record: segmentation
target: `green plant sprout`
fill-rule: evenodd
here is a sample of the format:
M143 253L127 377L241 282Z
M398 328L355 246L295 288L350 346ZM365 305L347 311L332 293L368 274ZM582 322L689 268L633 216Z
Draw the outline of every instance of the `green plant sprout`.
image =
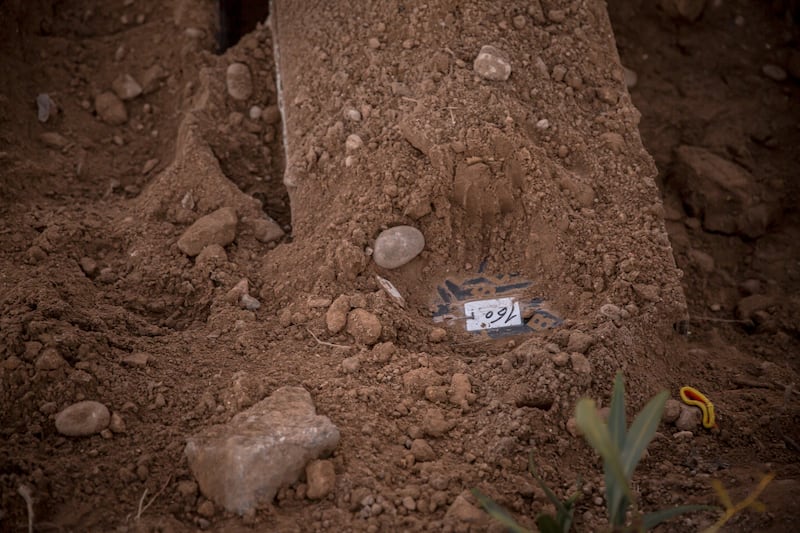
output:
M704 505L683 505L647 513L641 513L631 488L631 479L661 420L668 394L665 390L650 400L635 418L631 426L627 427L625 411L625 394L622 374L618 373L615 378L609 413L608 422L604 422L598 413L595 402L587 398L580 399L576 407L576 422L585 439L600 455L603 460L603 465L606 489L605 500L609 522L612 532L643 532L653 529L661 523L686 513L719 509L719 507ZM572 527L576 503L580 495L580 480L578 484L578 491L564 501L560 500L538 475L532 453L529 462L529 470L556 510L556 515L542 513L536 517L537 528L543 533L568 533ZM763 512L764 506L758 499L775 475L771 473L764 476L752 493L740 502L734 505L728 493L718 480L713 480L712 485L725 510L719 520L701 533L717 533L736 514L748 508ZM506 527L513 533L533 533L520 524L503 508L478 490L473 488L473 493L489 515Z
M668 520L685 513L714 509L704 505L684 505L643 514L639 512L638 506L630 486L633 473L648 445L651 441L660 422L668 394L665 390L652 398L637 416L631 426L627 428L625 412L624 384L622 376L619 372L615 379L607 425L601 418L593 400L586 398L579 400L576 409L576 422L585 439L602 456L606 488L606 503L609 522L613 531L647 531ZM626 526L629 509L631 513L631 524Z

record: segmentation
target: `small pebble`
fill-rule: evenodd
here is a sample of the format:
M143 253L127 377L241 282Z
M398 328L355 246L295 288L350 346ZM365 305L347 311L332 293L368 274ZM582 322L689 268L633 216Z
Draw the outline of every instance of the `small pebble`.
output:
M347 108L344 113L345 118L352 121L357 122L362 120L362 113L357 110L353 108Z
M142 174L145 175L152 171L159 162L159 159L155 158L152 158L147 160L143 166L142 170Z
M512 69L508 56L503 52L492 46L487 45L482 47L473 64L474 71L481 77L488 80L497 81L505 81L509 79Z
M429 334L429 338L430 342L437 343L444 341L447 337L447 331L443 328L436 327L432 329Z
M223 207L199 219L187 229L179 239L177 243L178 248L187 255L193 257L197 255L207 246L213 244L225 246L234 241L236 234L238 218L234 209L229 207Z
M143 91L141 86L130 74L124 74L117 77L112 83L112 89L121 100L130 100L135 98L142 94Z
M384 268L389 269L399 268L412 260L421 253L425 245L424 235L417 229L411 226L396 226L380 233L375 242L372 256L375 263Z
M436 454L428 442L423 439L418 438L413 440L410 450L411 453L414 457L415 461L420 462L425 462L434 461L436 458Z
M82 436L86 436L98 433L108 427L111 417L108 408L104 405L95 401L81 401L66 408L56 415L55 420L55 424L57 431L63 435L73 437Z
M150 359L150 355L144 352L134 352L134 353L127 355L123 357L121 362L125 365L137 367L146 367Z
M335 488L336 475L334 464L331 460L314 460L309 462L305 469L308 485L308 489L305 495L310 499L322 499L329 495Z
M37 106L37 117L40 122L47 122L51 116L55 114L57 110L57 106L48 93L42 93L37 96L36 100Z
M240 299L240 306L244 309L254 311L260 308L261 304L259 300L252 296L248 294L243 294Z
M363 141L360 136L355 134L351 134L346 138L345 145L346 151L351 152L357 150L363 146Z
M637 84L638 80L638 75L634 70L624 67L623 68L623 74L625 83L627 88L630 89L634 88Z
M702 414L699 408L692 406L681 404L681 411L675 423L676 428L681 431L690 432L696 429L700 426L702 418Z
M206 500L198 506L197 511L198 514L207 518L213 517L215 513L215 507L212 501Z
M50 347L43 350L36 360L35 367L38 370L43 370L47 371L54 370L67 366L67 363L56 348Z
M98 95L95 99L95 110L102 121L112 125L120 125L125 123L128 119L127 111L123 102L118 96L111 92L105 92Z
M361 361L360 357L356 356L352 356L344 359L341 364L343 372L347 374L355 373L359 370L361 365Z
M262 114L262 110L260 106L254 105L249 109L248 114L249 118L252 120L258 120L260 119Z
M772 64L767 64L762 67L762 71L764 75L773 80L779 82L787 80L787 73L784 69L779 66Z
M229 65L226 72L226 85L229 96L235 100L244 101L251 97L253 90L252 76L249 67L245 64L236 62Z

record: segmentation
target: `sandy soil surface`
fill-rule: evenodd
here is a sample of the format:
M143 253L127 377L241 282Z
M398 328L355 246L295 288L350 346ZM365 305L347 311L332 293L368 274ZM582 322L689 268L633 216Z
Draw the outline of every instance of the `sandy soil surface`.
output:
M14 29L0 39L0 430L0 530L23 531L30 517L19 488L31 491L36 530L89 531L502 531L478 510L468 490L478 486L527 525L550 504L525 470L532 451L548 484L565 496L583 479L576 531L605 529L602 465L574 428L574 402L587 395L606 405L615 371L623 370L633 410L661 388L697 387L715 402L719 427L706 431L696 419L665 419L635 477L635 488L647 510L680 503L714 503L713 478L742 498L769 471L778 475L762 497L768 512L737 515L728 531L791 531L798 517L798 367L800 252L798 245L798 10L792 2L608 2L518 1L496 7L480 2L386 2L360 13L342 1L275 9L272 26L261 25L223 55L215 55L215 11L211 3L141 0L53 2L0 1L0 19ZM241 516L210 499L185 457L187 439L242 412L287 385L304 387L342 435L328 462L333 472L331 489L315 496L308 474L281 488L274 499ZM458 292L476 277L475 292L489 299L511 284L527 326L496 336L467 332ZM401 225L414 226L426 237L418 257L395 270L378 266L380 232ZM84 399L103 403L110 417L89 436L70 436L58 415ZM508 80L486 80L472 63L485 44L496 47L513 68ZM700 530L717 516L708 512L675 520L664 531ZM189 228L216 227L211 246ZM375 276L389 280L404 300L393 299Z

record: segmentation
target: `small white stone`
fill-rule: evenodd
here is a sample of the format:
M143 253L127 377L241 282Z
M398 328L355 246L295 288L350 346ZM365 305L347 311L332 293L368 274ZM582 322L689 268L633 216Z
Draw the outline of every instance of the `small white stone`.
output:
M254 311L260 308L261 304L260 304L259 300L248 294L243 294L240 299L240 304L243 309Z
M349 119L349 120L357 122L362 120L362 116L359 111L353 108L347 108L344 113L345 118Z
M409 226L397 226L384 231L377 237L374 247L373 258L376 263L383 268L392 269L405 265L421 253L425 245L424 235L416 228Z
M258 120L261 116L262 114L262 110L260 106L254 105L249 110L249 115L250 119L254 120Z
M550 125L548 120L546 119L540 119L536 124L536 128L542 130L548 129Z
M364 143L361 137L356 134L352 134L347 137L345 144L345 147L348 152L354 151L362 147Z
M249 68L246 64L240 63L233 63L228 66L226 74L226 84L228 93L231 98L241 101L247 100L253 94L253 87L252 76Z
M112 82L112 88L119 98L123 100L130 100L135 98L142 94L142 87L133 77L128 74L120 75Z
M482 47L473 64L474 71L481 77L488 80L499 81L506 81L510 76L512 70L508 56L496 48L492 46L487 45Z

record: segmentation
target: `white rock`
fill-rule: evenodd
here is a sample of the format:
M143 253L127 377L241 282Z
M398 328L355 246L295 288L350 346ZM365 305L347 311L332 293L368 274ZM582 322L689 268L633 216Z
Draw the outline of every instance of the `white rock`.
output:
M142 94L143 91L141 86L130 74L125 74L117 77L112 84L112 89L121 100L131 100Z
M269 505L280 487L297 481L309 461L335 450L340 438L339 431L327 417L317 415L310 394L301 387L281 387L269 397L237 415L227 424L212 426L187 439L185 451L190 469L197 480L203 494L228 511L242 514L261 506Z
M354 151L362 147L364 143L360 136L352 134L347 137L345 144L345 147L348 152Z
M383 268L392 269L405 265L421 253L425 245L424 235L416 228L409 226L397 226L381 232L375 242L373 256L374 261Z
M240 63L233 63L228 66L226 74L226 84L228 93L231 98L241 101L247 100L253 94L253 87L252 76L249 68L246 64Z
M507 55L493 46L486 45L482 47L473 64L474 71L484 79L496 81L506 81L510 76L512 69Z
M101 403L94 401L82 401L69 406L55 416L55 424L57 431L63 435L73 437L82 436L86 436L98 433L108 427L111 416L107 407Z

